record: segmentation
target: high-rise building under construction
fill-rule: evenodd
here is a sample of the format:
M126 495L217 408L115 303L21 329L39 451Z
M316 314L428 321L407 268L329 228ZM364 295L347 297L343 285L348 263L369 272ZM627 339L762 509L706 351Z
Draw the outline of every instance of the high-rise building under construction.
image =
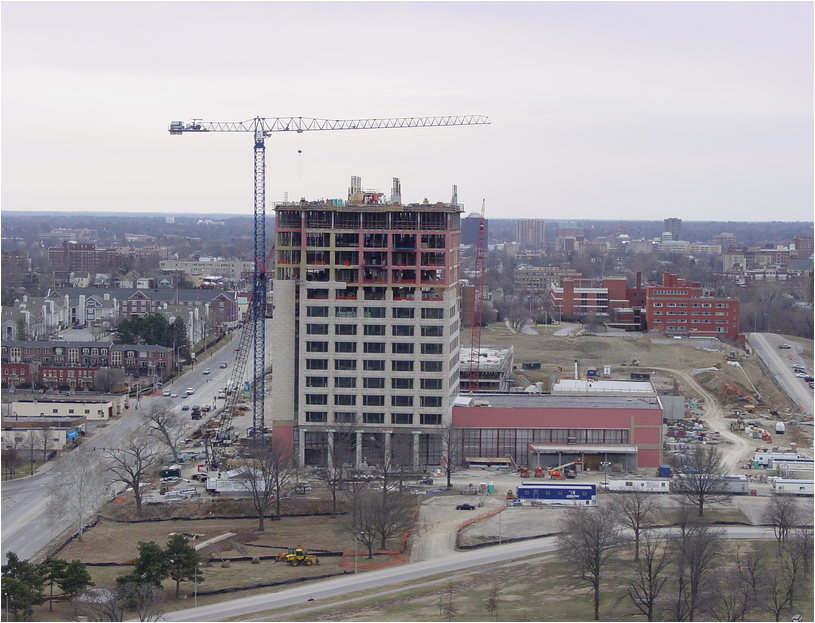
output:
M363 190L360 178L354 177L346 200L293 201L276 205L273 343L273 382L271 407L275 436L289 439L301 465L375 464L400 452L402 464L437 465L441 463L443 427L448 426L459 385L459 335L458 282L461 208L454 192L452 202L402 204L399 180L395 178L390 199L380 192Z

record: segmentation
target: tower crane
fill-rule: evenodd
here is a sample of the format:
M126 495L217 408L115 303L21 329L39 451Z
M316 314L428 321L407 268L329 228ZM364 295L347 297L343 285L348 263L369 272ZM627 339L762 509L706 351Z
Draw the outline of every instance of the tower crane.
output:
M256 118L237 122L208 122L194 118L191 123L176 121L170 122L169 131L172 136L185 133L230 132L252 133L254 142L254 276L250 314L252 335L254 343L252 396L253 424L251 435L254 439L263 438L265 427L264 417L265 399L264 375L265 369L265 326L267 295L265 236L265 139L274 133L331 130L383 129L490 124L490 120L484 115L338 120L298 117ZM250 327L244 326L244 332Z

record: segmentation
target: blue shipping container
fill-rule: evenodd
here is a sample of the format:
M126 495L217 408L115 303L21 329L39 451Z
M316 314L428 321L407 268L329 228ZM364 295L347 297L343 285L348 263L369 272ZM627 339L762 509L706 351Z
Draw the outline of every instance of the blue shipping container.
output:
M669 465L660 465L658 469L658 477L665 478L671 478L671 469Z

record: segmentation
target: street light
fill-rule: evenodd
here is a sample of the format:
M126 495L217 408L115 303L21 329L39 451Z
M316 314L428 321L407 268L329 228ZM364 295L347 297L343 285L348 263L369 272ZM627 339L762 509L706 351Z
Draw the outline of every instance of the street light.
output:
M603 469L605 476L604 481L605 479L605 488L608 489L608 469L611 465L611 463L609 462L601 462L600 464Z
M6 599L6 601L7 621L10 621L10 615L11 617L9 602L9 595L7 592L3 592Z

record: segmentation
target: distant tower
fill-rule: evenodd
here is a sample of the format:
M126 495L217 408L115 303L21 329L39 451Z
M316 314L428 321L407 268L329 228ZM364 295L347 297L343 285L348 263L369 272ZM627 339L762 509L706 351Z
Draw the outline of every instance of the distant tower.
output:
M539 250L545 247L545 221L542 219L518 219L516 223L516 240L521 250Z
M664 225L663 232L670 232L672 236L672 240L676 241L681 240L682 219L677 218L665 218L664 221Z
M808 236L797 235L795 238L795 247L798 260L799 259L808 259L812 256L815 249L812 237Z
M479 238L480 219L481 219L480 213L474 212L461 219L461 245L473 246L477 245ZM485 245L488 241L488 221L486 218L484 223L485 229Z

